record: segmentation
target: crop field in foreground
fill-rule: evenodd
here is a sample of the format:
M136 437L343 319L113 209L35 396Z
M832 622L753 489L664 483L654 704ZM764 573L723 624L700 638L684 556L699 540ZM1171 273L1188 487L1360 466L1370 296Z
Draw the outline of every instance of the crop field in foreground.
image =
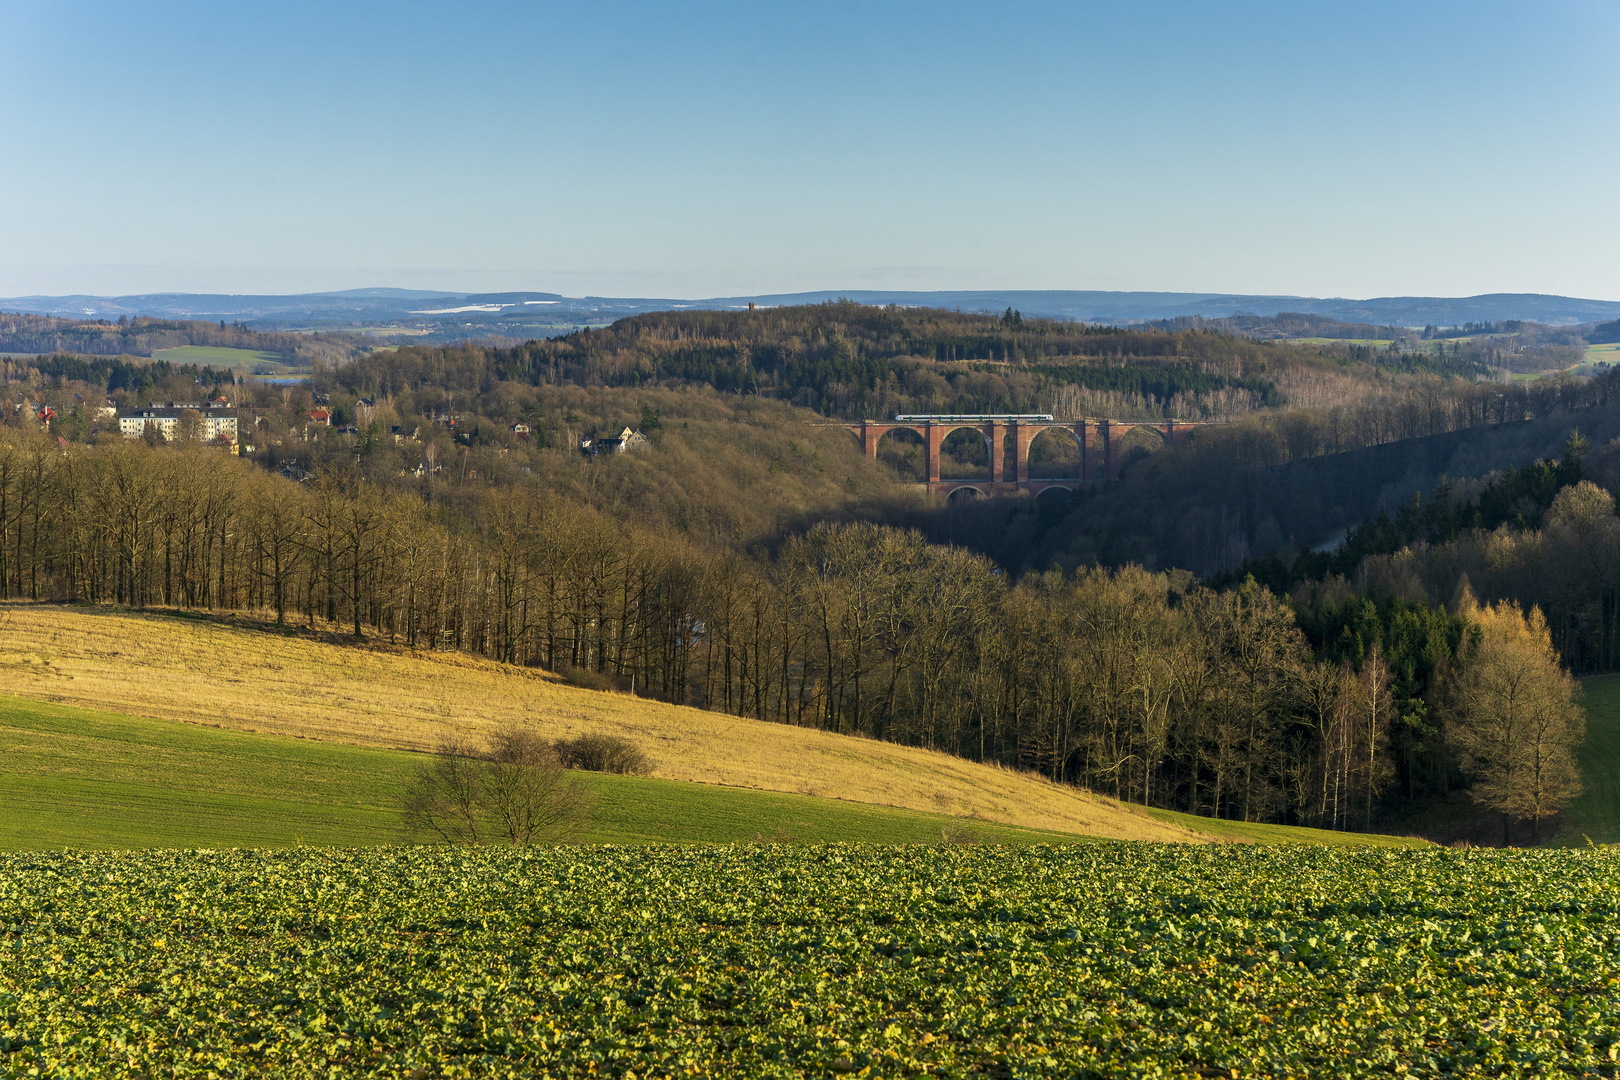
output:
M767 846L534 849L419 849L0 855L0 1074L52 1076L979 1076L1352 1076L1373 1075L1616 1076L1620 1042L1620 858L1608 850L1519 852L1174 846L1114 842L1060 847Z

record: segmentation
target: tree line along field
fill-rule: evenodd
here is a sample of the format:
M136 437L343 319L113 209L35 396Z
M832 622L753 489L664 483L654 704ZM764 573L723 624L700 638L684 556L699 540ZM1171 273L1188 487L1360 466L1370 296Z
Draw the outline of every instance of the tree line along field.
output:
M921 1076L1285 1076L1448 1075L1536 1077L1619 1076L1620 862L1613 851L1516 852L1204 847L1108 843L1014 848L794 846L316 850L0 855L0 1071L17 1076Z
M213 735L215 726L256 735L275 735L312 749L428 752L450 736L480 740L504 720L519 719L552 739L589 732L627 736L654 758L657 778L833 799L1055 833L1149 839L1194 838L1185 826L1134 813L1080 791L1024 774L932 752L570 686L545 673L448 653L421 652L377 643L340 645L288 631L151 613L16 604L0 606L0 668L8 689L28 699L110 714L138 708L145 716ZM18 698L36 730L80 723L71 717L57 721ZM171 738L156 727L131 733L166 745ZM399 755L376 759L379 770L398 772ZM357 803L377 805L381 796L358 794ZM216 767L199 759L196 768L206 775Z
M719 842L752 839L920 841L960 832L991 841L1079 837L1203 841L1213 837L1265 842L1415 843L1390 837L1217 820L1129 807L1026 774L913 748L735 717L571 686L534 672L450 654L419 653L375 643L343 645L241 625L158 614L14 604L0 607L0 673L18 697L0 697L0 732L12 813L0 826L0 846L194 846L387 843L400 841L398 801L403 778L447 737L481 740L501 722L516 717L549 739L591 733L627 736L655 759L654 777L582 776L599 805L585 840Z
M74 320L41 315L0 313L0 348L21 353L41 355L111 357L148 357L166 351L182 353L175 359L186 359L188 352L213 352L229 367L238 367L244 354L268 355L280 362L308 367L316 357L332 363L367 347L367 339L360 334L340 332L284 333L254 331L239 323L155 319L149 317L121 318L116 322L104 320Z
M307 364L301 367L292 363L284 354L249 348L218 346L189 345L154 351L153 360L165 360L175 365L207 365L219 370L233 370L241 374L281 374L297 371L309 371Z

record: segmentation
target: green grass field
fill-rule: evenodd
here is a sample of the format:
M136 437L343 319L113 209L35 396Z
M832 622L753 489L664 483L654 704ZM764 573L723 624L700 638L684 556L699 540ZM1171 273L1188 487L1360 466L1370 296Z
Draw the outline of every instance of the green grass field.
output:
M1620 343L1590 344L1586 350L1585 360L1589 363L1595 363L1612 364L1620 362Z
M426 758L418 754L248 733L0 696L0 849L363 846L403 842L397 803L405 780ZM852 841L883 843L937 842L944 838L998 842L1069 842L1087 839L1070 833L1028 829L971 819L827 798L660 779L578 773L596 808L582 841L630 843L663 842L728 843L758 839L809 842ZM1330 846L1411 846L1423 842L1400 838L1207 819L1165 810L1150 810L1149 815L1220 839L1252 843L1306 843Z
M203 847L362 846L403 842L397 802L405 780L424 759L422 755L231 731L0 697L0 849ZM593 821L581 839L588 842L738 842L759 838L796 841L939 842L944 834L1002 842L1074 841L1084 838L901 809L812 797L658 779L576 773L594 801Z
M1294 343L1316 345L1346 345L1369 346L1381 349L1388 349L1395 343L1388 339L1359 339L1315 337L1301 337L1295 338L1283 339Z
M277 354L263 351L223 347L185 346L153 352L153 360L164 360L174 364L191 364L232 369L250 373L259 372L278 375L307 370L286 363L284 358Z
M1147 811L1155 819L1176 824L1227 840L1259 844L1303 843L1331 847L1431 847L1430 842L1419 838L1348 832L1261 823L1250 823L1227 820L1216 820L1175 811L1154 808Z
M1584 846L1587 836L1595 843L1620 843L1620 676L1602 676L1583 680L1584 704L1587 720L1586 740L1578 752L1585 792L1562 816L1562 825L1553 843Z
M1611 363L1620 357L1611 352L1605 356L1595 356L1589 348L1584 360L1565 368L1529 373L1514 373L1511 378L1516 382L1525 383L1569 373L1576 373L1584 364L1593 363Z

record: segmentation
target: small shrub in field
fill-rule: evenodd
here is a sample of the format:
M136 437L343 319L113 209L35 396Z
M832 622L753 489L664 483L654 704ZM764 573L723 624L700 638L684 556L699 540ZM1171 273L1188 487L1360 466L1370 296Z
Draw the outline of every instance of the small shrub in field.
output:
M944 826L941 831L941 843L945 845L973 846L987 842L983 834L964 826Z
M433 762L418 769L402 799L406 832L436 838L447 843L475 845L502 841L517 845L563 841L573 836L589 817L588 799L578 784L566 779L564 766L553 745L529 730L508 726L493 733L486 753L461 740L442 743Z
M627 775L645 775L651 772L653 763L643 751L628 739L613 735L585 734L569 739L558 740L554 745L558 757L567 768Z
M606 692L627 692L629 685L629 679L616 676L609 672L600 672L593 669L580 667L563 667L558 672L568 684L585 689Z

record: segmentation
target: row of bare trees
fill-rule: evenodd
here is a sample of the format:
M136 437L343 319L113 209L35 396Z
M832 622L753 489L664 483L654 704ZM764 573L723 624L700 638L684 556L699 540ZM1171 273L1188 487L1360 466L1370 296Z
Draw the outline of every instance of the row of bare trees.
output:
M1315 660L1289 606L1255 585L1220 593L1137 568L1033 576L1013 586L986 558L926 542L918 533L866 524L819 525L787 542L771 561L703 550L670 531L635 527L590 510L510 488L492 488L441 506L332 472L300 485L204 447L150 448L139 442L86 447L4 436L0 441L0 596L50 600L229 609L426 648L469 650L512 664L546 667L646 695L756 718L912 744L1026 769L1140 802L1219 816L1364 828L1373 823L1388 775L1393 703L1388 669L1376 653L1355 668ZM1470 750L1472 767L1501 755Z

